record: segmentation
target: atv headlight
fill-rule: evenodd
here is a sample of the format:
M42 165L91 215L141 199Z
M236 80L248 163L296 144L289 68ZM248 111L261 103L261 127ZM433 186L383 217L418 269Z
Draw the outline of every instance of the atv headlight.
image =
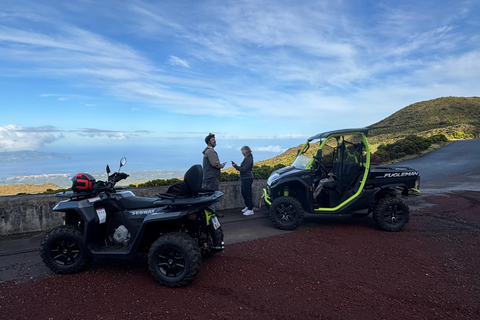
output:
M273 185L279 180L280 176L278 173L272 173L268 179L267 181L267 185L273 186L271 185Z

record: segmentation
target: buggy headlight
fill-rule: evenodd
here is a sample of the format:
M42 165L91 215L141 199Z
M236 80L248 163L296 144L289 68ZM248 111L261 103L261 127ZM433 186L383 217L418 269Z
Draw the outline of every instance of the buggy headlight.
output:
M273 185L280 179L280 175L277 173L272 173L268 179L267 181L267 185L273 186L271 185Z

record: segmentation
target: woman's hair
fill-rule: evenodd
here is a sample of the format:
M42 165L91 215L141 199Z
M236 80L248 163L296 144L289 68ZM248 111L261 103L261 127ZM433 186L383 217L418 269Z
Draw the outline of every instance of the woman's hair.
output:
M246 146L243 146L241 149L242 152L245 151L247 152L247 155L252 155L252 151L251 151L250 147Z

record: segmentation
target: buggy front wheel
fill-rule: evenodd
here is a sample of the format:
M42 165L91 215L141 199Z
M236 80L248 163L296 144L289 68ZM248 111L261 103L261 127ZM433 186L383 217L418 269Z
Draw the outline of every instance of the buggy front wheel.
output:
M296 229L300 225L303 220L304 215L304 211L299 201L293 197L287 196L283 196L274 200L270 208L270 218L273 224L278 228L284 230L291 230Z

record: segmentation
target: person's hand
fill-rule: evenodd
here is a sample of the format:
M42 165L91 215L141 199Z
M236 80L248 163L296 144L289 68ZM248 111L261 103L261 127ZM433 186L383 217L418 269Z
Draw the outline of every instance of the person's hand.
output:
M224 168L226 164L226 162L222 163L222 168Z
M238 165L233 161L232 162L232 166L234 166L234 167Z

